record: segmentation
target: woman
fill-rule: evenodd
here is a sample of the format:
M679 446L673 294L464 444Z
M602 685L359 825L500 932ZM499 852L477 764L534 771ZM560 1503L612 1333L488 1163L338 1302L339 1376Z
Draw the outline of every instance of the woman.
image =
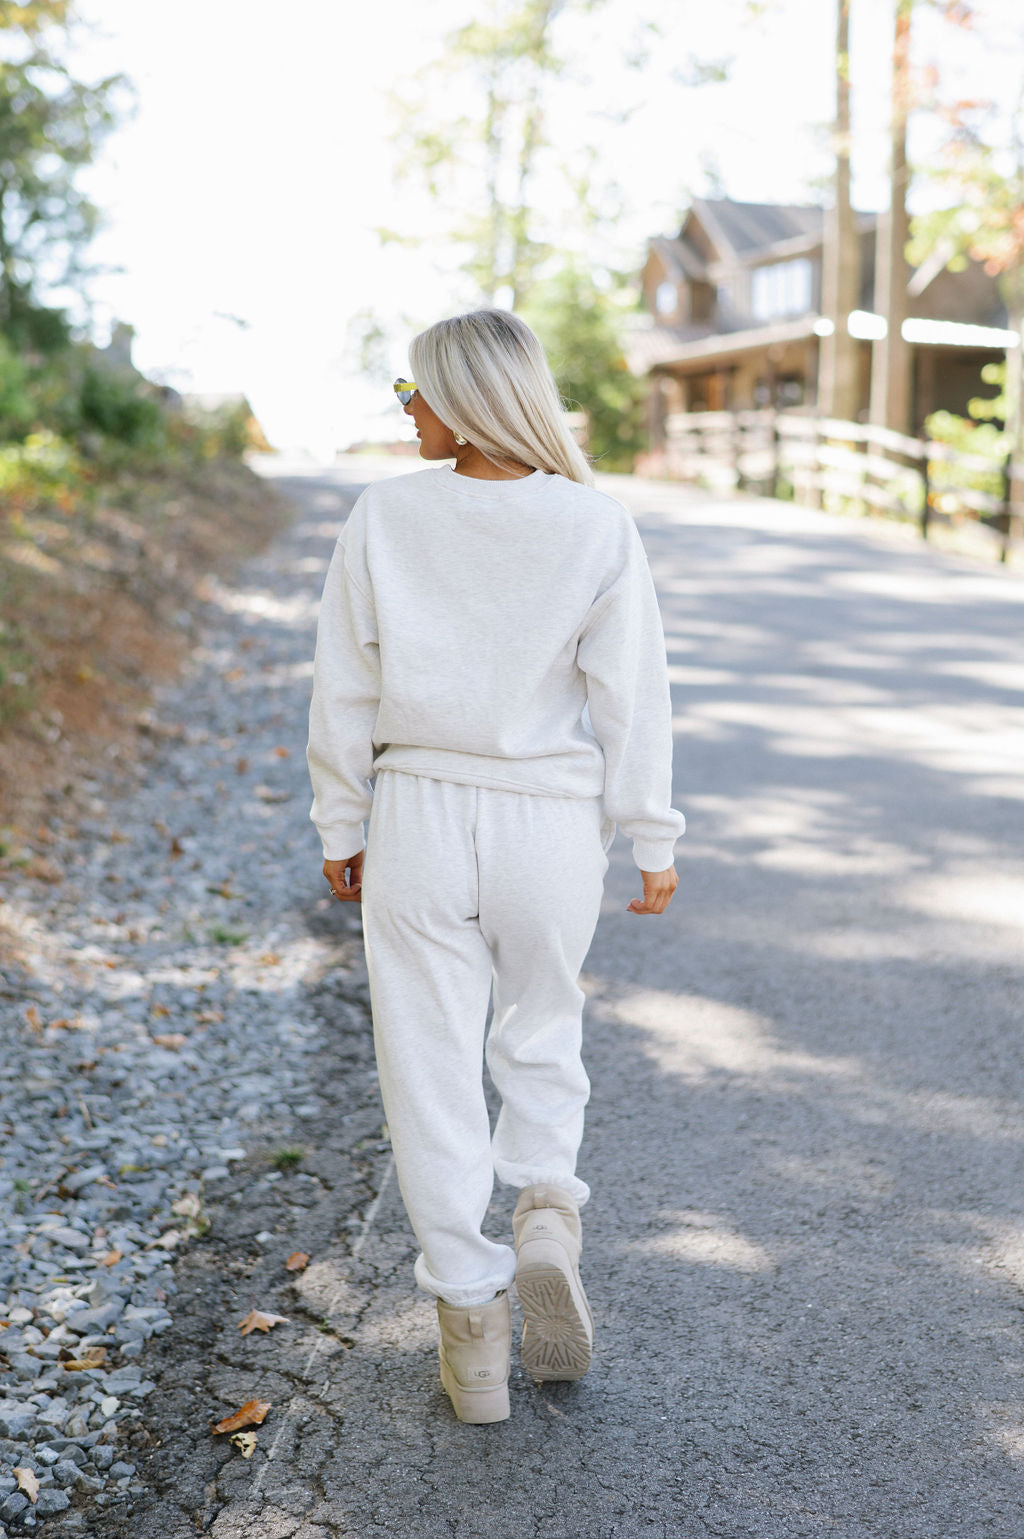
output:
M583 995L576 981L595 929L616 822L631 839L644 888L631 913L662 914L677 885L672 849L685 821L671 806L671 719L664 641L655 593L636 525L620 503L593 488L590 468L570 432L542 347L531 329L509 312L487 309L443 320L413 339L411 380L394 385L420 440L420 458L454 463L368 485L354 505L329 566L318 627L308 757L326 878L340 902L361 902L380 1085L401 1191L419 1246L415 1281L438 1300L441 1380L460 1420L490 1423L509 1415L510 1285L515 1279L524 1314L522 1361L536 1379L578 1379L589 1367L593 1327L579 1275L580 1209L590 1190L574 1173L589 1085L580 1057ZM520 1191L513 1224L516 1251L480 1233L496 1175ZM483 1053L502 1106L492 1138L482 1083Z

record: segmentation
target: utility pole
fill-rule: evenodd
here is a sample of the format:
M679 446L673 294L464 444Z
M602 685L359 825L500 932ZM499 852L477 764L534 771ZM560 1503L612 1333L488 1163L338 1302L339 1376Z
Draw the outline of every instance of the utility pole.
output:
M887 335L873 343L870 408L870 422L908 435L911 430L911 349L902 336L902 325L906 315L909 270L905 255L909 234L907 207L908 174L906 146L910 88L910 49L912 0L895 0L894 39L892 66L889 204L879 217L876 240L875 308L887 322Z
M860 351L858 342L848 333L848 314L859 306L861 275L860 239L851 202L851 135L849 37L851 0L836 0L836 32L835 55L836 105L833 135L835 161L833 202L825 217L822 276L822 317L832 324L832 331L820 340L817 405L822 416L855 421L860 405Z

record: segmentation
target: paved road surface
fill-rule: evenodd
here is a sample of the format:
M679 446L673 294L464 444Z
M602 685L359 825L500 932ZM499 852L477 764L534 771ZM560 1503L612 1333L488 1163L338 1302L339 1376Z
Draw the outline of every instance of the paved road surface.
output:
M370 1085L365 998L360 996L355 913L320 909L319 854L301 796L282 808L275 837L309 855L295 910L339 947L316 996L325 1023L322 1094L338 1106L320 1127L329 1198L307 1218L330 1260L309 1270L286 1313L308 1317L302 1332L258 1339L274 1407L253 1460L183 1438L181 1422L204 1419L188 1394L242 1391L236 1330L203 1327L204 1312L264 1286L255 1247L230 1254L234 1206L213 1207L213 1236L181 1259L183 1345L160 1339L172 1418L150 1468L164 1495L123 1531L176 1539L202 1529L219 1539L477 1539L742 1539L1017 1539L1024 1530L1024 1184L1021 1047L1024 796L1024 583L1019 576L930 550L897 532L757 501L718 501L692 490L610 477L602 483L637 514L662 598L677 717L676 803L688 813L676 903L661 921L624 913L639 886L621 835L614 849L603 914L585 970L592 1100L580 1172L593 1184L583 1259L599 1337L594 1371L580 1385L535 1387L516 1367L511 1421L479 1429L457 1423L437 1382L433 1305L411 1287L411 1245ZM277 567L316 595L335 532L367 471L348 465L279 479L305 518L257 568L269 590ZM304 742L305 684L299 685L283 733ZM508 1225L512 1194L498 1193L493 1222ZM358 1134L363 1176L343 1179Z

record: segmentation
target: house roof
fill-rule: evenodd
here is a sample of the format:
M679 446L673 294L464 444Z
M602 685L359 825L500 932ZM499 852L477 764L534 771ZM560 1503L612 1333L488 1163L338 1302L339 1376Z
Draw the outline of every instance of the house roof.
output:
M822 239L825 213L820 206L805 205L745 203L727 199L694 199L689 216L696 216L723 257L728 251L740 258L794 239Z
M667 270L673 277L701 281L707 278L706 267L693 247L680 238L658 236L649 240L649 249L660 256Z

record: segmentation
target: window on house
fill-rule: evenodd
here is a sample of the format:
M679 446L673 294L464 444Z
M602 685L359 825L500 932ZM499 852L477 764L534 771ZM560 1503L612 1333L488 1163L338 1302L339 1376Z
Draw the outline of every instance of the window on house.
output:
M751 297L752 313L756 319L765 320L807 314L812 308L812 265L808 258L801 258L754 269L752 274Z
M655 301L657 312L662 315L673 313L678 307L678 295L676 285L668 280L664 280L657 286Z

